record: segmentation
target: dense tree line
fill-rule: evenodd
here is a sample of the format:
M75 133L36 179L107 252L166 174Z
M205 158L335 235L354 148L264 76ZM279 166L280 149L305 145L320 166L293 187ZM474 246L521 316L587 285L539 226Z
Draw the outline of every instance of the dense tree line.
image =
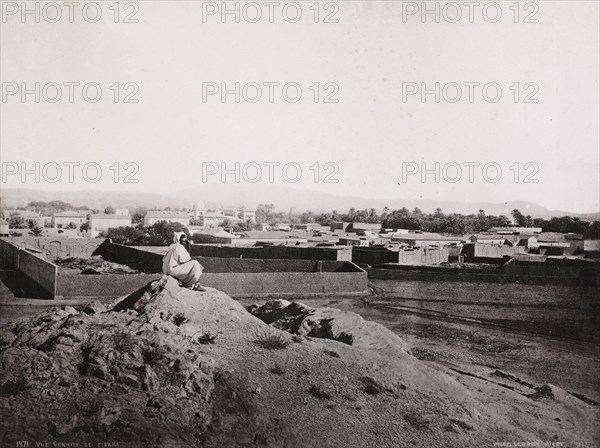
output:
M110 238L114 243L126 245L139 246L169 246L172 242L174 232L184 232L189 238L190 236L188 229L180 223L175 223L164 221L160 221L150 226L145 226L141 225L113 228L99 234L97 238Z
M41 212L42 215L48 216L57 213L68 211L79 211L84 213L89 212L97 212L97 210L92 210L86 206L73 206L72 204L58 200L46 202L42 201L33 201L28 203L25 207L20 207L16 209L29 210L33 210L37 212Z
M548 220L524 215L516 209L511 212L513 220L503 215L498 216L486 214L482 209L476 214L465 215L461 214L444 214L442 210L438 208L432 213L423 213L418 207L411 211L404 207L398 210L391 210L386 207L379 216L374 209L357 210L353 208L346 214L339 214L336 210L329 213L315 214L307 211L297 217L301 223L317 223L328 226L333 222L340 222L381 223L383 228L418 230L447 234L462 235L469 233L484 232L494 227L504 227L514 225L524 227L541 227L544 232L576 233L583 234L585 239L600 239L600 221L591 222L568 216L552 218Z

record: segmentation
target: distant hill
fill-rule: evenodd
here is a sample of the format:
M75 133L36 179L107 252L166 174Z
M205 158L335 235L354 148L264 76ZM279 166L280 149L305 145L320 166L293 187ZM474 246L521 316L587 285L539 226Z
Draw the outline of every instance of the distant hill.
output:
M86 205L91 208L103 209L108 204L118 208L147 207L191 207L200 199L210 208L217 208L221 206L244 206L249 209L254 209L260 203L273 203L278 211L287 211L292 207L295 213L310 210L317 212L331 211L346 212L352 207L357 209L374 208L381 210L386 206L393 210L405 207L411 210L418 206L423 212L432 212L439 207L446 213L475 214L481 208L489 215L509 215L514 208L519 209L523 214L538 218L547 218L555 216L571 216L589 220L600 220L600 213L575 213L559 210L550 210L538 204L519 200L500 203L478 202L445 201L422 199L405 199L387 200L336 195L320 192L278 186L254 184L206 184L198 187L167 194L161 194L138 192L115 192L95 190L83 190L71 192L56 192L40 190L16 188L3 188L1 194L8 207L24 205L32 201L41 201L62 200L76 206Z

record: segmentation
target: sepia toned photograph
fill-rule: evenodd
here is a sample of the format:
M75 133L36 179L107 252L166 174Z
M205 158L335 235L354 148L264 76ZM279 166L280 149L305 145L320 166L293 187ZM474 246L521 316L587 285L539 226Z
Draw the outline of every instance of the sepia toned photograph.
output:
M596 0L405 1L401 0L95 0L0 0L0 448L599 448L600 442L600 3Z

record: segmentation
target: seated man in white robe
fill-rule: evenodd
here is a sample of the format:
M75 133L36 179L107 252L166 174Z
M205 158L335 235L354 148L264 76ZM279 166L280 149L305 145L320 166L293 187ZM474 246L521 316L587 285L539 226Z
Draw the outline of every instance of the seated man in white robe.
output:
M198 261L192 259L184 244L188 241L185 232L175 232L173 241L163 259L163 273L171 276L177 279L183 287L201 291L205 291L198 282L204 268Z

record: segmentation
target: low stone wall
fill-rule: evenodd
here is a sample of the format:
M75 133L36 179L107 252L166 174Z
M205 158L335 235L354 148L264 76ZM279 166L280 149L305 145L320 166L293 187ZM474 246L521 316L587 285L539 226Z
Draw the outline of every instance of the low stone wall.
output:
M224 273L204 274L200 279L201 284L218 289L234 297L245 296L294 295L317 294L341 294L364 293L367 289L367 272L345 273L310 273L292 272L290 273Z
M544 263L539 263L515 260L501 267L503 275L524 277L554 284L555 282L577 285L593 285L600 288L600 263L557 259L547 259Z
M22 249L19 253L19 270L29 278L34 281L50 294L53 298L56 297L56 284L57 266L50 262L28 252Z
M477 281L495 283L502 282L501 275L497 270L483 271L452 269L454 270L414 269L395 269L373 268L366 269L369 279L390 280L415 281L439 281L446 282L457 281L461 282L470 281ZM402 266L402 268L414 268L417 266Z
M206 273L201 276L200 283L205 286L216 288L232 296L261 296L284 295L327 294L345 294L364 293L367 289L367 272L289 272L259 273ZM60 275L56 276L56 298L105 297L118 297L126 295L154 280L160 278L160 274L100 275Z
M460 281L490 283L515 283L553 285L570 285L595 286L600 287L600 265L578 266L561 266L544 263L517 263L513 262L490 269L455 268L436 266L408 266L396 265L382 266L366 269L369 278L385 280L422 281L440 281L445 282Z
M287 259L322 260L345 261L352 261L352 250L348 248L313 247L273 246L268 245L259 247L223 246L213 245L192 245L190 248L190 255L194 256L228 258L272 259Z
M161 277L161 274L141 274L119 275L114 274L104 275L66 275L59 272L56 278L56 297L64 298L103 297L107 297L114 298L126 295L140 288L148 283Z

